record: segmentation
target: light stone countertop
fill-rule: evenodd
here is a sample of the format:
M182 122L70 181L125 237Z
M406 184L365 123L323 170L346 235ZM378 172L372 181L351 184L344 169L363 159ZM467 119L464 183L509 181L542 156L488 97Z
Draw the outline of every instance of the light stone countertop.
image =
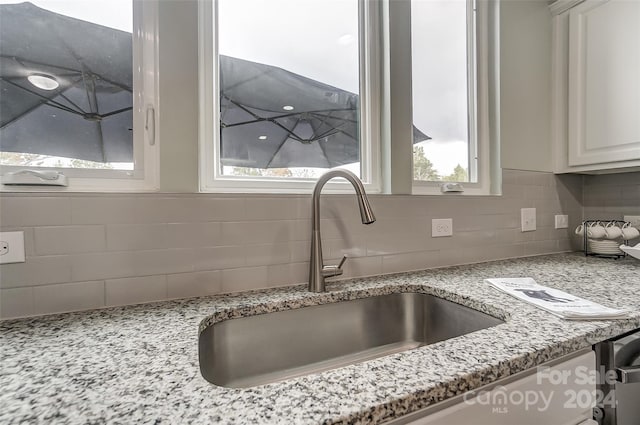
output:
M309 294L303 286L90 311L0 322L0 424L46 423L77 424L84 423L224 423L235 424L262 423L304 424L327 423L376 423L414 411L640 327L640 261L586 258L580 254L558 254L350 280L329 286L330 293ZM223 319L394 292L419 292L433 294L505 319L506 323L449 340L338 369L247 389L229 389L210 384L200 375L198 361L198 328ZM613 321L565 321L489 287L482 279L492 277L533 277L538 282L611 307L633 309L633 318Z

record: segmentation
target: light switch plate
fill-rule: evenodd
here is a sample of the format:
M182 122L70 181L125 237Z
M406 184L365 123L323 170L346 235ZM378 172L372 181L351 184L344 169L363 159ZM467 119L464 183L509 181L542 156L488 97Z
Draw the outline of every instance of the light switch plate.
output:
M568 228L568 221L569 223L568 215L555 215L555 229L561 229Z
M441 237L452 236L453 232L452 225L452 221L451 217L446 219L432 219L432 237Z
M532 231L536 231L536 208L521 208L521 228L522 232Z
M0 264L25 262L24 233L23 231L17 231L13 232L0 232Z

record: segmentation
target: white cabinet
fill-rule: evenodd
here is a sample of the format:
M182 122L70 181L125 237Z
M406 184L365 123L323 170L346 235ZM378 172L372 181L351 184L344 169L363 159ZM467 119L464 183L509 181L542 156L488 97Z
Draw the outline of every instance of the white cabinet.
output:
M592 410L596 402L596 376L595 355L592 350L580 355L559 360L505 379L472 393L424 409L391 422L393 424L430 425L460 425L464 424L485 425L574 425L591 424Z
M640 166L640 66L640 1L616 0L586 0L582 2L571 1L576 5L554 17L553 74L553 112L554 118L553 135L556 146L556 172L611 170Z

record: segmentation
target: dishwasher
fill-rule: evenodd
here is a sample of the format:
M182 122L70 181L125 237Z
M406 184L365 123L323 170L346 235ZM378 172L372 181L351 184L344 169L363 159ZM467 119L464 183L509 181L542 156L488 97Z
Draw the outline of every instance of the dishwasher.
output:
M597 406L594 410L594 419L601 425L640 425L640 328L636 330L621 336L595 345L596 362L598 369L597 392Z

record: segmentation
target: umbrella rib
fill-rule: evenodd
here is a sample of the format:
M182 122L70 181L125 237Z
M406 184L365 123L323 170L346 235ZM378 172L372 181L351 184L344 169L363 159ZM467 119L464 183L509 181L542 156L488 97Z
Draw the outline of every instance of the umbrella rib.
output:
M322 151L324 156L327 160L327 165L328 163L329 168L331 168L331 164L325 148L322 143L318 142L318 145Z
M226 99L252 116L257 120L253 121L249 121L239 124L243 124L268 120L274 119L287 118L293 116L300 115L300 112L296 112L284 114L277 115L270 118L263 118L256 114L250 110L244 105L232 99L226 94L222 94L222 97ZM353 111L353 108L338 108L334 109L329 109L310 111L304 113L315 115L321 115L320 112L330 112L328 113L338 112ZM358 120L349 120L345 118L333 117L331 118L356 123ZM228 124L228 126L240 125L238 124Z
M297 126L301 118L300 113L285 114L269 118L263 118L254 113L243 105L233 100L226 95L222 96L235 105L255 118L255 120L231 124L225 124L226 128L259 122L268 121L273 123L288 133L289 137L301 143L308 142L312 142L328 136L327 135L332 135L336 132L329 134L331 130L319 136L313 137L309 139L304 139L299 136L292 130L290 130L278 122L277 119L298 115L298 119L294 128ZM324 110L329 113L336 112L351 111L354 109L349 109L339 108L341 109L336 109ZM349 120L342 118L338 118L331 116L327 117L322 115L324 118L323 122L325 122L327 118L339 119L343 121L351 122L355 123L355 120ZM315 116L320 115L318 112L325 112L321 110L306 113L311 114ZM332 130L336 130L350 137L347 133L334 127ZM343 122L340 126L344 126ZM279 150L282 145L278 148Z
M329 128L330 127L327 131L316 136L314 140L318 140L322 138L328 137L341 131L341 127L343 127L346 123L344 122L334 127L327 124ZM329 115L320 123L320 126L324 124L328 118L334 118Z
M85 89L86 99L87 97L87 102L89 106L89 110L92 114L94 112L93 107L91 95L91 88L94 88L93 89L94 96L93 97L95 101L95 81L91 80L91 87L87 84L87 78L86 74L89 73L84 70L84 63L80 62L83 68L82 74L82 78ZM96 110L97 108L97 103L96 105ZM95 112L97 113L97 109Z
M353 123L357 123L357 120L333 116L329 118L336 120L338 120ZM326 120L326 116L322 114L319 113L324 111L312 111L308 113L316 117L320 116L325 118ZM353 109L343 109L341 110L329 110L329 112L353 111Z
M290 130L275 120L275 118L263 118L254 113L242 105L229 98L228 96L223 96L226 98L232 103L239 107L241 109L248 113L252 116L258 121L268 121L273 123L288 133L293 139L299 141L303 141L291 130ZM299 122L300 118L299 118L295 125Z
M83 111L82 108L70 99L61 92L60 91L59 96L60 96L68 102L75 107L80 111Z
M275 158L277 154L289 138L289 134L293 134L292 130L291 132L287 131L288 135L282 140L276 150L275 150L273 155L267 164L265 168L269 168L269 167ZM301 119L301 116L299 116L293 129L295 129L299 123Z
M326 116L322 117L319 126L318 124L318 129L319 129L326 123L327 119L331 118L332 116L332 112L330 111ZM316 135L316 130L314 127L314 140L318 140L319 138L326 137L322 135L323 133L320 136ZM325 134L329 133L330 131L334 129L329 129L328 131L323 134ZM316 114L312 115L316 117ZM345 124L340 124L343 125Z
M228 97L229 96L224 95L224 96L227 100L235 105L252 116L259 121L263 121L267 119L263 118L262 118L245 107L241 104L235 101Z
M98 77L99 79L108 83L123 90L128 92L132 92L132 88L129 87L120 83L116 82L106 78L102 75L94 72L90 70L91 74Z
M115 110L111 112L103 114L100 115L101 118L104 118L121 113L127 111L134 109L131 107L126 107L118 110Z
M103 133L102 125L100 121L96 121L95 123L97 127L97 131L100 145L101 149L102 159L102 163L106 163L106 156L104 140Z
M77 108L78 111L84 114L84 109L70 99L61 91L59 91L59 95L72 105ZM81 76L80 78L76 78L69 86L69 88L73 87L74 86L82 80Z
M75 114L82 115L82 112L76 111L60 103L41 95L38 93L22 86L4 77L0 77L0 81L1 80L5 81L14 86L38 97L43 100L36 106L40 106L43 104L47 104L50 106Z

